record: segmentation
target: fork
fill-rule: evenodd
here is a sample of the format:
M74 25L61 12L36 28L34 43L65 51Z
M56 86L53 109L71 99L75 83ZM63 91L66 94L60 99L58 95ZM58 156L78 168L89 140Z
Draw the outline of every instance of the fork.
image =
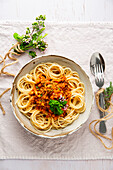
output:
M102 64L97 64L94 66L95 76L95 81L96 85L100 88L99 89L104 85L104 77L103 68ZM99 132L102 133L106 133L106 128L105 121L101 121L99 125ZM102 108L104 108L104 104L105 104L104 100L104 96L103 93L100 93L99 99L99 103ZM103 112L99 110L100 114L100 118L103 118L105 116L105 112L104 114Z

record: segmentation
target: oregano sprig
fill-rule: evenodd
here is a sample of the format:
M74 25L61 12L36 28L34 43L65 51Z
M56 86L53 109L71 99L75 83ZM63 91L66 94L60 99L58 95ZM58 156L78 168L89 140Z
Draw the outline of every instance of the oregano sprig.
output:
M20 49L26 52L28 49L29 51L29 55L33 56L32 57L32 58L36 57L36 52L31 49L38 49L42 52L45 51L46 47L47 49L48 44L44 41L44 37L47 36L47 33L43 34L45 35L42 34L45 29L45 25L44 20L45 22L46 17L45 15L41 15L38 17L36 17L36 22L32 23L32 27L31 31L29 27L27 28L26 29L26 34L21 36L17 33L14 33L13 36L20 44ZM14 51L18 53L15 48Z
M106 110L109 106L111 104L109 102L110 98L113 93L113 89L112 82L110 82L110 86L105 89L104 92L105 106Z

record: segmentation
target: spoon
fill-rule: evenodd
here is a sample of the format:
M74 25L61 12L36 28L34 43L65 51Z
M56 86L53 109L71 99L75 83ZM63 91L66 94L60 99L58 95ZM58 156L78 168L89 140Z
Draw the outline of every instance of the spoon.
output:
M104 72L105 70L105 63L103 58L101 54L97 52L93 53L93 55L91 56L90 63L90 68L91 72L95 77L95 66L101 64L101 65L103 69ZM105 121L101 121L99 125L99 132L102 133L106 133L106 128ZM104 100L103 94L99 94L101 95L100 98L99 103L102 108L104 108L105 101ZM103 112L99 110L100 114L100 118L103 118L105 116L105 112L104 114Z
M95 72L94 68L95 64L102 64L103 68L103 73L105 70L105 62L101 54L97 52L93 53L93 55L91 56L90 63L90 68L91 72L95 77Z

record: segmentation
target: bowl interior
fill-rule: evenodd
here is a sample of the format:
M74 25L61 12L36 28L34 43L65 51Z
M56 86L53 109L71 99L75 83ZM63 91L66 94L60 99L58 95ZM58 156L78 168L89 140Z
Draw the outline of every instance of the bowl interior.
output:
M15 78L13 84L11 92L11 102L13 110L13 112L15 116L22 126L27 130L36 135L44 137L53 138L64 136L71 133L75 131L81 127L83 123L85 123L89 116L93 100L93 92L91 83L88 76L87 75L80 66L73 61L64 57L53 55L46 55L48 56L44 56L36 58L27 63L19 72ZM84 113L80 114L79 118L76 120L70 125L69 125L63 129L56 130L52 130L46 133L42 133L38 131L33 127L28 119L21 113L16 105L17 95L17 83L20 78L24 75L28 73L37 65L41 63L45 63L48 62L55 62L61 65L69 67L73 70L78 72L79 75L81 80L85 85L85 95L86 109Z

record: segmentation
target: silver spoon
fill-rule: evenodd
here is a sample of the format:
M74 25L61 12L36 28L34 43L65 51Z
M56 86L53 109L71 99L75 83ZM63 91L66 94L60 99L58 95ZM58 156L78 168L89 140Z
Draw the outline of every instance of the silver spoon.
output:
M101 54L97 52L93 53L93 55L91 56L90 63L90 68L91 72L95 77L95 72L94 68L95 64L102 64L103 68L103 73L105 70L105 62Z
M91 72L95 77L95 66L100 65L102 66L104 72L105 70L105 63L103 58L101 54L97 52L95 53L91 56L90 63L90 68ZM99 132L102 133L106 133L106 128L105 121L101 121L99 127ZM99 103L102 108L104 108L105 101L104 100L103 94L100 94L100 99ZM104 113L99 110L100 114L100 118L103 118L105 115L105 113Z

